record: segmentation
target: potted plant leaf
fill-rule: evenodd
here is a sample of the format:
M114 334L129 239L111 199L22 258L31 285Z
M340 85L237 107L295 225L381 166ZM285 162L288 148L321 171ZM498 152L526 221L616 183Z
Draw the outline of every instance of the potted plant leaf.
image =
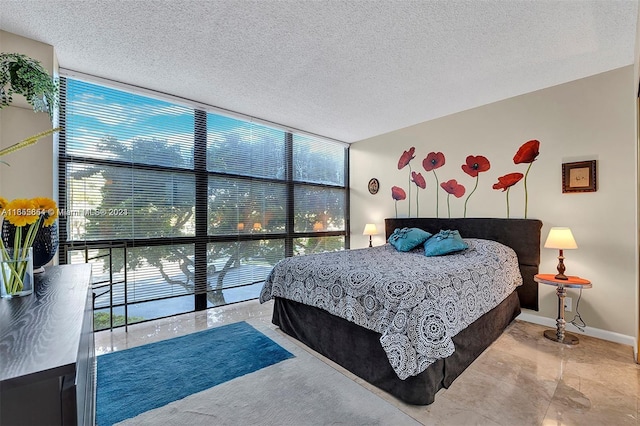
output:
M35 112L48 112L51 118L58 99L58 84L50 75L40 62L23 54L17 53L6 53L4 52L0 54L0 109L10 105L12 103L14 94L19 94L24 96Z
M0 57L0 109L9 106L13 101L13 94L23 95L35 112L48 112L50 119L53 119L53 112L58 103L58 84L40 62L23 54L1 52ZM61 130L56 128L35 135L4 149L0 150L0 157L35 143L41 138Z

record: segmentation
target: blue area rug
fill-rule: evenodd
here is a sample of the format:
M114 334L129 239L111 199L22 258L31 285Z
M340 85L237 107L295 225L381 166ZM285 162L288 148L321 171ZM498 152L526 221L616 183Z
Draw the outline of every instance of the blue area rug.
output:
M97 425L107 426L159 407L243 375L250 373L294 356L244 321L167 340L125 350L97 356Z

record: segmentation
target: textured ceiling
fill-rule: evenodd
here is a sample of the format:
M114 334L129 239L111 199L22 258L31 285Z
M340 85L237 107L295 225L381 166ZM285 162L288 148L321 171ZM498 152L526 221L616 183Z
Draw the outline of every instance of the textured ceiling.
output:
M361 1L189 0L151 1L87 0L83 1L29 0L0 0L0 29L53 45L61 67L182 97L347 142L353 142L435 118L634 63L638 0L543 0Z

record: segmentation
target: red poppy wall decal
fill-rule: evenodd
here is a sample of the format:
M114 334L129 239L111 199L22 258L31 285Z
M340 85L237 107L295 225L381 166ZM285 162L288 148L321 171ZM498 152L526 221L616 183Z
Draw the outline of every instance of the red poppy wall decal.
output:
M528 202L527 179L528 174L532 164L536 159L539 154L540 142L537 140L529 140L522 145L518 150L513 159L514 164L528 163L529 165L524 176L525 203L525 207L524 218L527 218Z
M511 217L510 216L509 199L509 194L510 188L520 181L524 175L518 172L513 172L498 178L498 182L493 185L493 189L499 190L502 189L506 194L506 198L507 218Z
M421 174L421 173L412 172L412 181L419 187L423 189L427 188L426 187L426 183L425 179Z
M408 151L404 151L400 158L398 162L398 171L409 165L409 180L408 201L409 207L408 216L411 217L410 211L411 193L411 187L412 177L411 173L412 173L410 162L415 156L415 147L411 147Z
M447 203L448 217L451 218L450 207L450 203L449 199L452 194L457 198L461 198L464 194L466 189L463 185L457 183L457 179L452 179L448 181L440 184L441 188L447 192Z
M438 184L439 184L436 172L434 171L438 168L442 167L445 163L445 157L443 153L439 152L430 152L427 156L422 163L423 167L427 172L432 171L436 180L436 218L440 217L439 216L439 191L437 191Z
M518 150L513 159L515 164L528 163L533 163L539 154L540 141L536 140L531 140L524 143Z
M476 178L476 182L474 187L465 200L464 207L464 213L463 217L466 218L467 206L468 201L470 197L476 190L478 186L479 178L479 173L487 171L490 169L490 162L486 157L482 156L471 156L471 155L466 158L466 164L462 164L462 170L470 176Z
M421 173L412 172L411 174L412 178L411 180L415 183L417 187L416 190L416 217L419 217L419 188L425 189L426 187L426 182L424 178L421 174Z
M397 206L397 201L398 201L406 199L406 195L405 191L401 188L397 186L393 186L391 189L392 193L392 197L395 201L395 208L396 218L398 217Z
M398 170L400 170L409 164L412 159L415 158L415 147L411 147L408 151L404 151L400 158L398 162Z

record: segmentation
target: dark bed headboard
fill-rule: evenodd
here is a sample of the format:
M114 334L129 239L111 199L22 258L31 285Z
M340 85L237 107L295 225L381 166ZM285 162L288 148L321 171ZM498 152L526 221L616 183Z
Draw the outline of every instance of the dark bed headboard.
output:
M517 288L521 307L538 311L538 285L533 279L534 275L538 273L538 268L540 261L540 241L542 222L536 219L467 218L442 219L438 218L386 218L385 222L386 240L396 228L415 227L433 233L448 229L458 230L463 238L477 238L497 241L512 248L517 254L523 279L523 285Z

